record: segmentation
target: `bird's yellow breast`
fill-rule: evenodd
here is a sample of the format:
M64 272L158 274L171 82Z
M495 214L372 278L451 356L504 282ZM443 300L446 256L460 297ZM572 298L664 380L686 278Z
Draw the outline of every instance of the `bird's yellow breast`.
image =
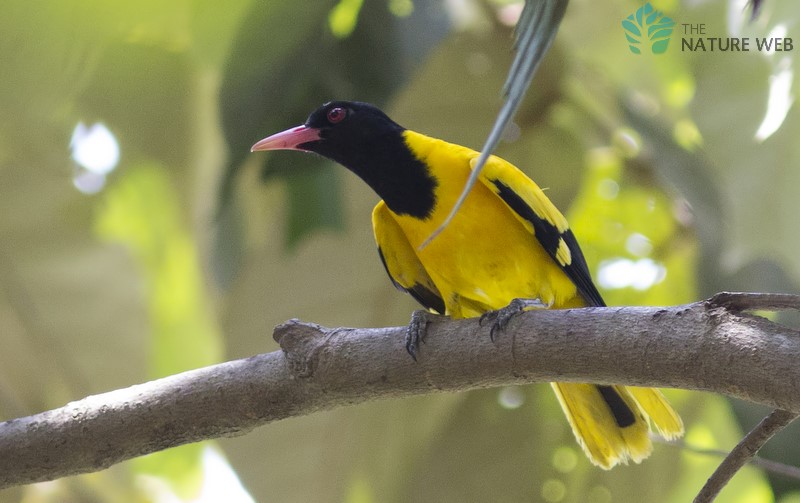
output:
M534 234L517 219L507 205L484 184L476 184L459 212L447 228L423 250L418 249L421 244L443 221L455 203L471 172L470 161L478 155L476 151L406 130L404 134L408 148L429 168L436 180L435 197L436 204L429 218L423 219L406 215L394 215L421 262L442 295L449 314L455 317L469 317L506 306L514 298L535 298L554 307L567 307L581 305L575 286L539 243Z

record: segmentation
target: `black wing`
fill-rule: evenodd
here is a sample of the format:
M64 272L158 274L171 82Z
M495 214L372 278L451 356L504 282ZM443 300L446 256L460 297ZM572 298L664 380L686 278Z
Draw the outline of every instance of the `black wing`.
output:
M531 225L536 238L551 257L575 284L579 293L590 306L602 306L606 305L593 282L584 256L564 217L534 182L517 168L509 163L497 157L490 158L480 176L482 182L495 192L518 217Z

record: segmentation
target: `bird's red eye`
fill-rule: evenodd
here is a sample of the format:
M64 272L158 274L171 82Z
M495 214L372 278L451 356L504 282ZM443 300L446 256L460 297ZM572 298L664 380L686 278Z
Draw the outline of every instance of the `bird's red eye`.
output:
M340 107L334 107L327 112L327 119L330 123L334 124L342 121L346 116L346 112L344 108Z

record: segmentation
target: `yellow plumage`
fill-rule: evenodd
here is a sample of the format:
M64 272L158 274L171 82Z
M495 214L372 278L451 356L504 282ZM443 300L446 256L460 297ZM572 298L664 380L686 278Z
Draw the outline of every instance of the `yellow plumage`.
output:
M574 307L582 305L576 297L576 286L553 261L539 243L527 222L520 221L484 182L474 187L457 216L439 237L415 255L438 289L447 308L447 314L454 317L472 317L504 307L515 297L538 298L542 303L559 307ZM406 130L405 136L408 146L415 155L429 167L438 184L436 191L436 205L430 218L423 220L413 216L391 214L412 249L417 250L422 242L437 228L455 202L471 171L471 164L477 159L478 153L470 149ZM516 168L496 157L491 157L481 175L481 182L496 174L516 185L528 178ZM566 221L542 193L540 206L545 213L562 221L566 229ZM541 193L541 189L532 182L526 188L532 194ZM381 250L391 249L396 243L379 243ZM398 264L401 270L406 264Z
M406 290L419 286L438 294L444 302L446 314L456 318L471 317L504 307L514 298L537 299L555 309L584 306L588 303L580 296L576 285L560 266L571 264L573 252L564 240L558 240L554 261L537 238L533 225L511 209L498 195L494 181L498 180L513 191L535 214L563 234L569 227L566 220L534 182L510 163L493 156L481 173L480 180L451 224L422 251L417 248L439 225L456 200L478 156L476 151L406 130L404 136L407 146L430 170L436 181L434 210L428 219L394 214L381 200L372 212L376 240L389 273L398 286ZM634 415L634 423L623 428L618 426L613 414L596 385L576 383L552 383L554 390L580 445L593 463L607 469L630 460L638 463L649 455L652 449L649 433L648 417L659 432L667 438L679 437L684 430L680 419L658 390L620 386L612 387Z

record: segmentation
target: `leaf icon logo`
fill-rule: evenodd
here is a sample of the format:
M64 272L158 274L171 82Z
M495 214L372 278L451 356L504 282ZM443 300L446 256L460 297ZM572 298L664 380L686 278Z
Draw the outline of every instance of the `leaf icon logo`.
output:
M648 44L653 54L662 54L666 51L676 22L659 11L655 10L649 1L621 22L625 31L625 35L632 53L637 54L642 54L641 44Z

